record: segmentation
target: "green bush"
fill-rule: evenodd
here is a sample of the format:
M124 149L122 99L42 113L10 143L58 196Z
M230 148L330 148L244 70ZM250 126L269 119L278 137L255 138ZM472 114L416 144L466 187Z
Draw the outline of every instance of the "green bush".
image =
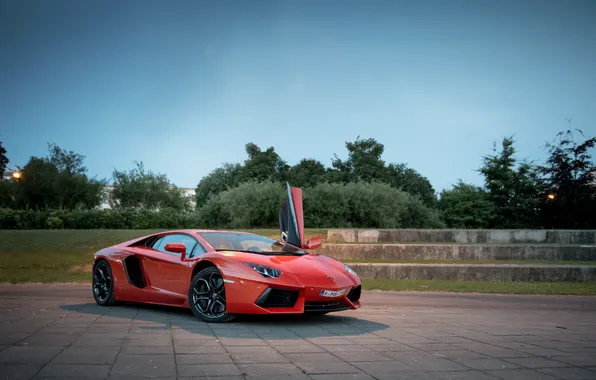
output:
M383 183L362 183L334 184L324 183L303 190L304 213L305 227L312 228L352 227L359 228L438 228L443 227L437 212L425 206L420 199ZM199 211L201 224L210 228L261 228L278 226L279 211L286 193L284 184L268 182L260 183L250 182L225 191L209 199Z
M384 183L372 183L358 182L356 183L340 184L336 183L330 184L326 183L320 184L304 192L305 227L333 228L337 227L358 228L439 228L443 226L436 211L426 207L419 198L392 187Z
M51 216L47 218L46 222L47 228L52 229L59 229L63 228L64 224L62 220L58 217L54 216Z
M209 199L205 205L199 209L201 224L209 228L256 228L277 227L279 222L279 212L284 199L285 192L283 183L267 182L245 182L237 187L227 190Z

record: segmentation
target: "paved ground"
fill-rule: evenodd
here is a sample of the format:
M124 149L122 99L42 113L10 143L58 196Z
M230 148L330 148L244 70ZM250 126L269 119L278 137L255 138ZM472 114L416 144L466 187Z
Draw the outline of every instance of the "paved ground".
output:
M0 293L0 378L21 379L134 379L146 376L168 379L354 379L358 380L373 379L596 379L596 297L571 297L417 294L363 292L363 309L318 318L244 318L233 324L205 324L195 319L189 311L171 308L144 306L97 307L91 298L88 285L33 285L21 286L1 285Z

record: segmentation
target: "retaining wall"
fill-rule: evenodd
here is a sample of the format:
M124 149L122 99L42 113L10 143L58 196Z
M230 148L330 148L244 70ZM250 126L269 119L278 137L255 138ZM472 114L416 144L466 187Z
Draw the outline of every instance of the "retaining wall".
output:
M341 244L325 243L316 251L340 260L347 259L387 259L418 260L565 260L588 261L596 260L596 245L575 246L569 245L472 245L450 244Z
M365 243L418 242L427 242L460 243L465 244L474 243L497 244L531 243L538 244L596 244L596 230L486 230L418 229L330 229L327 233L327 242L361 242Z
M441 280L509 282L520 281L541 282L570 281L596 281L596 266L523 265L483 265L441 264L350 264L360 277L369 279L380 278L402 280Z

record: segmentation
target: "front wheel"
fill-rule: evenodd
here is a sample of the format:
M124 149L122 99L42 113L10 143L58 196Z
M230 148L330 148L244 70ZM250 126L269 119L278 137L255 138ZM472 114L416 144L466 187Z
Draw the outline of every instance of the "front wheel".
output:
M93 272L92 289L94 298L97 304L101 306L111 306L116 305L116 301L114 293L114 283L111 268L108 262L104 260L100 260L95 266Z
M189 289L189 301L190 307L194 315L206 322L217 323L228 322L236 318L226 312L226 297L223 277L216 267L209 267L202 270L194 276Z

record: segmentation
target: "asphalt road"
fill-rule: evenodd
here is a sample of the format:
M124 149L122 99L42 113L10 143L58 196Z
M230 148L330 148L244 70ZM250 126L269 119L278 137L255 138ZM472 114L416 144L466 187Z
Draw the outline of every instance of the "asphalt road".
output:
M88 285L0 285L0 379L134 379L151 377L161 379L358 379L596 379L596 297L564 296L528 296L426 293L363 292L361 309L315 318L298 316L279 318L244 317L230 324L208 324L198 321L189 310L155 306L133 305L104 308L95 305Z

